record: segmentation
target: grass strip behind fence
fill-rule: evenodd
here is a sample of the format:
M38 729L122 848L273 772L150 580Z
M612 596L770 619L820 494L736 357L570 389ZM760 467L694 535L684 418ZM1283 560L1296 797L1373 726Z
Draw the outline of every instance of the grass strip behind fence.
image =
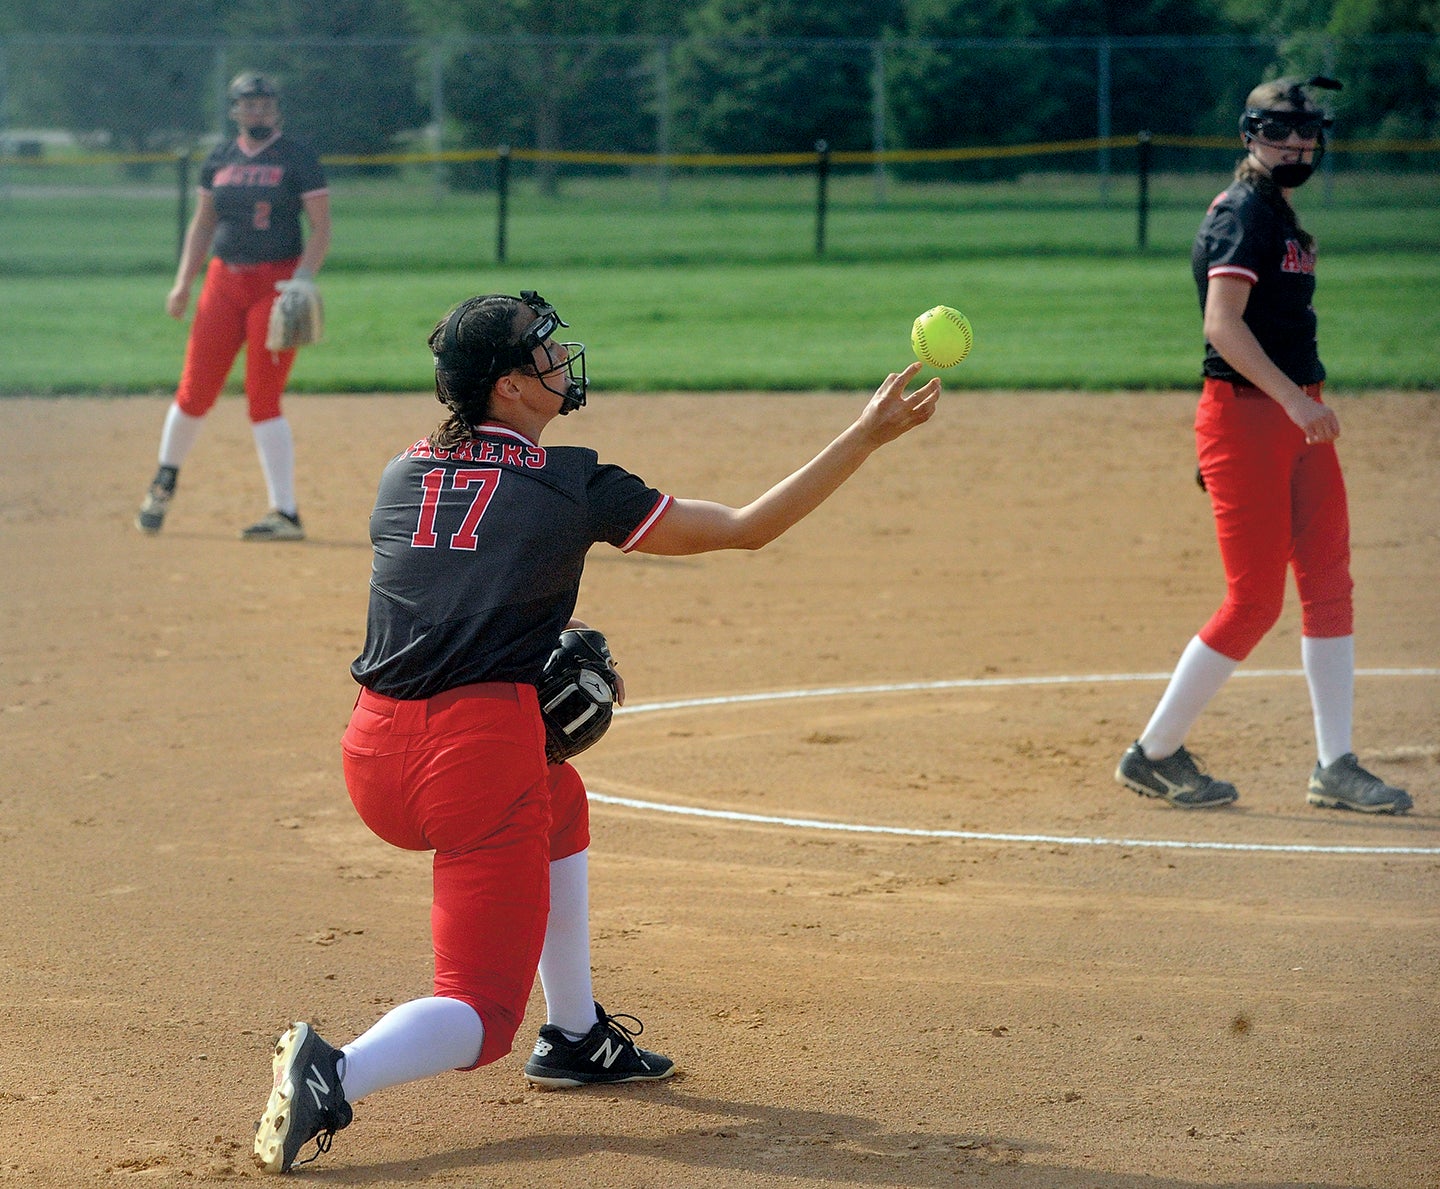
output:
M1014 388L1186 387L1196 383L1200 350L1199 316L1188 261L1190 241L1214 179L1166 179L1152 213L1147 251L1135 251L1134 211L1068 181L1039 179L1026 187L903 187L882 207L870 200L864 179L848 178L828 221L826 255L815 258L813 213L781 178L760 185L704 187L678 180L667 205L641 182L572 181L553 199L531 193L513 212L506 265L495 264L494 211L484 196L428 197L414 186L340 184L334 196L336 244L321 280L327 308L327 340L302 352L291 381L294 392L412 390L430 385L427 331L451 304L473 293L537 288L557 304L589 349L596 390L854 389L867 387L910 358L909 323L921 310L942 302L964 310L976 328L975 352L946 378L955 386ZM0 227L0 393L162 392L174 387L187 328L162 313L175 253L176 211L158 198L71 197L59 201L10 196ZM1425 203L1423 182L1404 178L1386 190L1356 183L1328 204L1317 187L1302 215L1320 241L1321 348L1336 388L1440 386L1440 206Z

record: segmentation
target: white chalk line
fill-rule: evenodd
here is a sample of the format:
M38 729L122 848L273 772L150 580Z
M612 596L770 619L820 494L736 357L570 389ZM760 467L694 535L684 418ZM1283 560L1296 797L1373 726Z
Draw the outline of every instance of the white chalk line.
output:
M1103 847L1267 853L1385 856L1390 855L1440 856L1440 847L1372 846L1245 843L1009 833L882 826L701 808L590 792L590 801L647 812L820 831L936 839L1088 847ZM1169 680L1170 673L1135 673L963 679L858 685L695 698L617 708L618 715L797 699L959 689L1078 685ZM1357 669L1356 677L1440 677L1440 668L1384 669ZM1303 677L1303 670L1251 670L1234 673L1237 678Z

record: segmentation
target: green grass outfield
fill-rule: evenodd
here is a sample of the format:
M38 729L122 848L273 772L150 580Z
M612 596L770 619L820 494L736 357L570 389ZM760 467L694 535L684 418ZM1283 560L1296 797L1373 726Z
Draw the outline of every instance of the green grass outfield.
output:
M335 247L321 279L327 314L326 340L301 352L290 385L295 392L418 390L432 381L425 336L450 304L474 293L537 288L556 304L583 342L595 390L864 389L910 359L909 322L923 309L942 302L964 310L976 330L974 353L946 379L959 388L1192 387L1198 372L1200 322L1187 260L1195 224L1224 178L1156 179L1146 251L1137 250L1133 185L1117 184L1103 204L1090 188L1055 179L967 187L892 184L879 205L870 178L841 178L832 188L823 259L815 256L814 180L676 178L663 204L652 182L568 179L558 197L542 198L523 184L512 197L506 266L496 266L494 195L436 197L424 183L334 181ZM17 184L0 201L0 394L164 392L174 387L187 327L163 315L177 239L177 202L160 187L142 198L42 192ZM1440 208L1434 179L1404 175L1386 182L1359 176L1300 193L1302 217L1320 241L1321 347L1335 388L1440 388Z

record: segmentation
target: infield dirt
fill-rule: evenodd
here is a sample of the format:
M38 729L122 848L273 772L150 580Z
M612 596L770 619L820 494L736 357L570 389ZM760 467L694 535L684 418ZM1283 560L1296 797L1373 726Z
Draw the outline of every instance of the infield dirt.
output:
M1336 398L1351 497L1360 669L1407 671L1359 678L1355 740L1362 760L1413 792L1412 814L1382 819L1308 808L1303 793L1314 755L1293 588L1283 619L1201 720L1189 743L1242 793L1237 808L1194 815L1135 797L1112 783L1114 763L1142 726L1179 651L1217 604L1223 587L1207 502L1192 482L1191 394L948 393L934 422L878 454L828 505L768 550L681 560L593 552L578 614L607 632L629 686L630 710L579 764L594 794L732 815L704 818L598 801L592 808L592 917L597 995L609 1010L641 1016L646 1044L675 1057L683 1072L670 1084L548 1094L528 1090L519 1069L543 1013L537 989L515 1053L495 1065L373 1095L301 1183L533 1187L988 1186L994 1189L1196 1189L1207 1186L1433 1189L1440 1184L1440 463L1440 395L1388 393ZM228 397L211 416L162 535L143 538L130 523L153 467L165 398L0 401L7 462L0 476L0 730L0 1183L216 1185L254 1176L249 1138L268 1091L272 1038L294 1018L343 1044L394 1004L429 992L428 856L389 850L359 824L341 784L338 742L355 694L347 669L364 636L370 503L383 462L433 427L440 409L428 395L290 398L307 542L248 545L236 533L266 509L242 401ZM546 439L584 442L671 493L743 503L817 450L857 412L866 394L625 396L602 393ZM827 689L829 695L727 702L737 696ZM839 832L813 823L888 827L913 833ZM963 681L946 689L843 690ZM646 710L699 697L717 704Z

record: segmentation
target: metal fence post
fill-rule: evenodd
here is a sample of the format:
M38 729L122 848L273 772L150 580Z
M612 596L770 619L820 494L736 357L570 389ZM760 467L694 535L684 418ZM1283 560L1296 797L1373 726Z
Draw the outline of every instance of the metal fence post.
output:
M511 156L510 146L502 144L497 148L496 165L497 208L496 255L497 263L504 264L506 260L506 243L508 212L509 171Z
M1137 137L1138 202L1137 219L1137 245L1139 250L1144 251L1147 247L1149 194L1149 180L1152 148L1150 131L1140 131Z
M177 262L183 258L184 245L189 217L188 208L188 200L191 153L189 149L185 149L178 156L176 162L178 200L177 205Z
M815 244L816 256L824 255L825 247L825 228L828 178L830 159L828 142L822 139L815 142L817 190Z
M670 194L670 158L672 143L672 127L671 68L672 44L670 38L661 38L656 47L654 56L656 73L655 88L657 110L657 155L660 159L658 169L659 199L662 205L668 205Z
M1112 64L1111 43L1108 35L1101 38L1097 50L1097 133L1102 142L1097 163L1100 175L1100 200L1102 205L1107 205L1110 193L1111 153L1109 142L1112 132Z
M872 148L876 155L874 165L874 200L877 206L885 203L887 195L887 174L883 154L886 144L887 104L885 64L885 41L877 38L872 44Z
M433 196L437 203L442 199L447 189L448 176L446 166L440 155L443 149L444 137L444 125L446 117L444 98L444 55L442 43L432 42L429 49L431 125L431 146L435 156L432 171Z

